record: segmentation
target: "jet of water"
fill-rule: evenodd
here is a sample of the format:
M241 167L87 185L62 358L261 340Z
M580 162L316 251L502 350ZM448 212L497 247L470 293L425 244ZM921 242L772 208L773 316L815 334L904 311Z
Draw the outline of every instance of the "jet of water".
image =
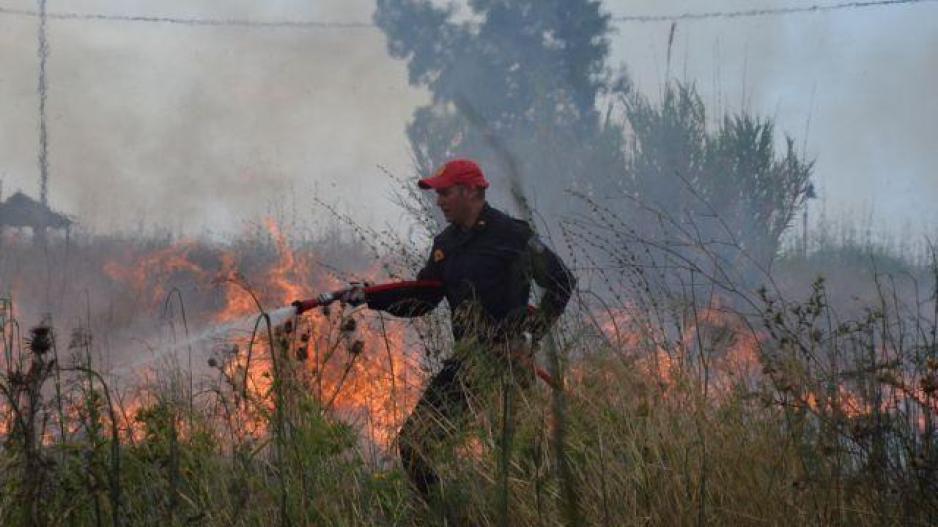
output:
M180 351L190 348L201 348L204 343L225 340L236 334L249 335L258 323L259 314L254 314L230 322L209 327L181 341L176 341L164 347L156 349L151 355L140 358L112 369L110 374L117 377L132 373L144 366L165 358L177 355ZM296 309L292 306L286 306L267 312L272 328L281 325L296 315ZM265 331L266 324L262 321L258 327L258 333Z

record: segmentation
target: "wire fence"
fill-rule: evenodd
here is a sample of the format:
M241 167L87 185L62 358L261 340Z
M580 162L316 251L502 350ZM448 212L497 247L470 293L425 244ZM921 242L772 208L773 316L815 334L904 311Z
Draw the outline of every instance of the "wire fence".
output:
M221 18L142 15L124 15L99 13L65 12L46 12L46 18L50 20L65 20L165 24L198 27L228 27L252 29L350 30L365 29L379 29L374 23L361 21L291 20L260 20L244 18ZM616 23L645 23L706 20L711 19L732 19L806 14L858 9L892 7L915 4L934 3L938 0L871 0L845 2L830 4L819 4L804 6L696 12L656 15L612 15L611 20ZM35 10L0 7L0 15L28 17L40 17L40 12Z
M894 6L934 2L938 0L875 0L871 1L855 1L832 4L824 4L793 7L761 8L733 11L692 12L670 15L653 15L613 16L612 20L616 22L635 22L639 23L658 22L690 21L710 19L725 19L782 16L797 14L821 13L844 10Z

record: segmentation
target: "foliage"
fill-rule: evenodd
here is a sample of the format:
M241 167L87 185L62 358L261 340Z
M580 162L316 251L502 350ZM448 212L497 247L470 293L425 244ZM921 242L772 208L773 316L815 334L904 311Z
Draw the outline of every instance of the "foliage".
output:
M778 153L773 121L744 112L723 117L717 129L709 129L707 112L694 86L666 82L658 105L633 90L626 74L611 75L606 66L609 50L610 19L593 0L535 2L531 0L469 2L469 20L457 22L455 6L441 7L423 0L383 0L374 17L387 36L390 54L407 61L410 84L429 88L433 102L416 110L407 130L418 171L424 176L446 159L456 156L476 157L496 179L493 191L522 197L540 211L550 211L551 226L562 214L583 213L582 201L568 199L568 191L598 199L612 199L612 208L636 210L632 221L652 233L659 223L630 201L675 211L703 228L698 237L722 236L713 242L739 246L739 254L723 254L724 259L757 269L769 267L779 251L781 237L807 196L813 164L800 158L788 136ZM673 229L655 234L670 238L677 234ZM610 110L602 114L598 109L607 103ZM622 112L612 111L621 102Z
M469 1L470 21L456 22L454 6L440 7L423 0L380 0L374 20L386 32L390 55L407 60L410 83L430 89L433 102L416 110L408 132L418 170L427 175L445 159L460 155L477 158L497 182L496 189L518 188L545 209L563 205L563 192L569 185L588 185L593 174L609 175L609 170L623 166L621 128L596 110L597 99L610 92L625 92L629 86L623 77L614 78L604 69L608 51L609 17L595 0L506 1Z
M626 99L626 115L633 132L623 190L646 206L666 209L681 221L693 221L700 230L695 236L738 248L742 254L727 254L726 259L740 261L749 258L753 265L768 268L779 252L781 238L807 196L813 164L799 159L790 137L786 137L784 150L779 157L776 153L774 125L771 119L761 119L746 113L724 117L721 126L712 132L707 127L708 118L703 102L693 86L668 83L662 101L657 107L638 93ZM640 211L632 221L637 225L658 225L656 221ZM655 234L666 238L679 235L673 228Z

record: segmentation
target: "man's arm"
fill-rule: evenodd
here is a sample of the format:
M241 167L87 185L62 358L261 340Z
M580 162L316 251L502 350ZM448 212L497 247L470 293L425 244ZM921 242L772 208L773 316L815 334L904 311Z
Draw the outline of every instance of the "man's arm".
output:
M544 289L544 294L531 325L531 330L536 338L542 336L547 330L562 314L576 286L576 279L560 258L536 236L532 234L527 243L527 249L532 277L535 282Z
M369 308L384 311L399 317L417 317L425 315L434 309L440 302L444 296L439 265L432 256L417 275L416 282L409 282L406 287L395 287L393 283L386 287L373 288L368 293L366 300Z

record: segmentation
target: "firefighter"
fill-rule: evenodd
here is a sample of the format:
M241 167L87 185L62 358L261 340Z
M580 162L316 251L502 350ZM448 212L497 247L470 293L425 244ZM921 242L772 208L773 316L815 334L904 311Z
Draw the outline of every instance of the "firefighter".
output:
M419 181L419 188L436 191L436 202L449 224L434 240L429 259L417 276L417 281L438 281L443 287L422 289L417 294L408 289L365 294L360 290L351 292L346 300L368 303L368 307L404 317L422 316L432 310L445 298L451 310L454 354L444 362L441 371L431 378L420 400L400 431L399 450L403 465L412 483L426 500L438 484L439 478L433 468L432 456L439 451L453 431L458 431L468 415L469 405L474 395L484 393L493 377L510 372L520 386L528 386L533 378L533 345L563 312L576 282L558 256L537 237L527 223L513 218L489 205L484 197L489 184L477 163L464 158L446 162L433 176ZM528 307L532 279L545 291L537 309Z

